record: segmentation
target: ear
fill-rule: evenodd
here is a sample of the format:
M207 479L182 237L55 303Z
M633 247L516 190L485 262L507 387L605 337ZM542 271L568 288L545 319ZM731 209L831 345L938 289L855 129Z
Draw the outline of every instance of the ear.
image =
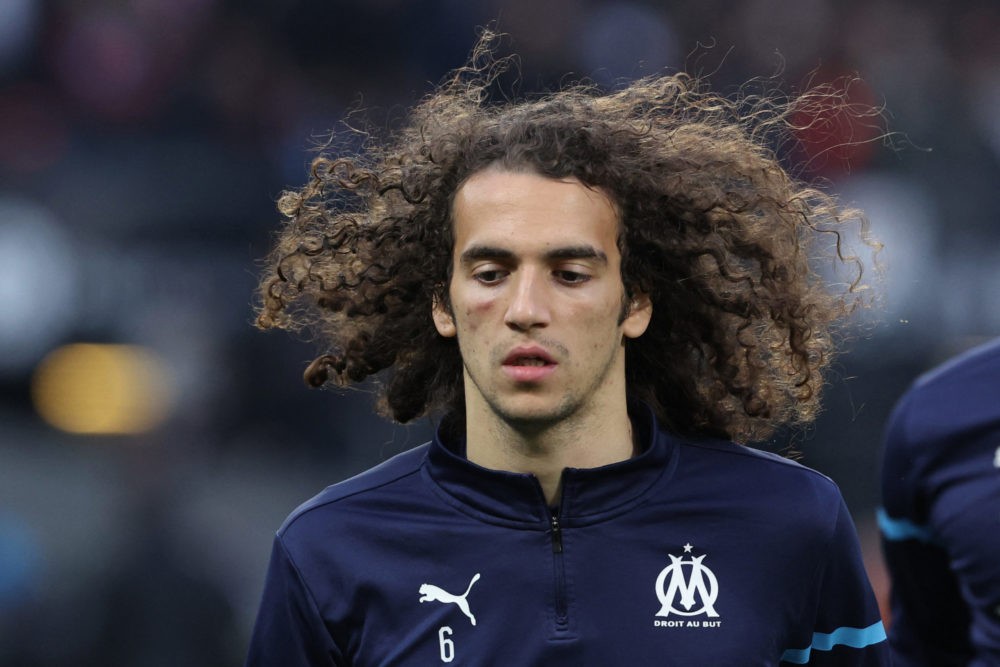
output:
M435 298L433 302L432 311L432 315L436 329L441 336L447 338L451 338L457 336L457 331L454 320L449 307L443 303L440 299Z
M630 301L628 313L622 323L622 327L623 333L626 338L638 338L645 332L651 320L652 312L652 304L648 295L644 293L638 293Z

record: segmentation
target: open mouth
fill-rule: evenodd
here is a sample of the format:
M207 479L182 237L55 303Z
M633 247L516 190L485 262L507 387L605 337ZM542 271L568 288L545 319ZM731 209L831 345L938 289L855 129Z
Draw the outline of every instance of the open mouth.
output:
M539 357L518 357L507 363L507 365L516 366L539 367L547 365L551 363L546 360Z
M536 345L521 345L511 350L504 359L502 363L506 366L531 367L540 367L550 365L555 365L555 361L544 348Z
M508 377L519 383L528 383L533 384L542 381L554 373L558 365L555 360L543 348L536 346L522 346L511 351L503 361L503 368Z

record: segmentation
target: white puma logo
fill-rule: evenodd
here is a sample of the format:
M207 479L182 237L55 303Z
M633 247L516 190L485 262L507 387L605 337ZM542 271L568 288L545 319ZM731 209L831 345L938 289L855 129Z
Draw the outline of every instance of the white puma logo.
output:
M420 595L419 602L434 601L438 601L446 604L453 603L457 605L460 609L470 620L472 625L476 626L476 621L474 616L471 612L467 599L466 599L472 587L480 578L480 574L476 573L470 582L464 594L458 596L451 594L437 586L425 583L420 586L419 591Z

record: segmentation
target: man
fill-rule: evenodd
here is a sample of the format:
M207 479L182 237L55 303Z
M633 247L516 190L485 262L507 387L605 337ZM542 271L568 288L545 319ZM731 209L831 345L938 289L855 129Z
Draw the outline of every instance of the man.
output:
M358 158L316 159L310 183L278 204L289 220L271 257L258 324L264 327L310 327L329 347L305 372L310 384L349 384L381 372L383 410L400 422L434 411L445 413L435 440L327 490L295 511L278 531L247 665L882 665L886 658L884 633L846 507L831 480L789 461L733 443L768 437L778 425L808 422L816 410L822 370L831 358L830 325L848 306L813 279L810 238L856 216L820 193L795 185L737 112L737 105L702 91L684 75L643 80L609 96L577 86L534 101L491 106L482 102L496 72L484 41L469 65L416 108L395 140ZM758 131L780 128L786 115L757 107Z
M919 378L902 398L890 418L885 440L882 480L883 507L879 514L884 551L892 583L890 641L895 664L904 667L983 667L1000 664L1000 338L969 351Z

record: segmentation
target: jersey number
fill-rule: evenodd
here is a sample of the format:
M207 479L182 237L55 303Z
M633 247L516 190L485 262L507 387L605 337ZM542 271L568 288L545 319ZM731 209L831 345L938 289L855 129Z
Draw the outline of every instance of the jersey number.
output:
M454 657L454 642L450 638L453 633L452 629L448 626L442 626L438 632L440 651L440 657L442 662L449 663L453 661Z

